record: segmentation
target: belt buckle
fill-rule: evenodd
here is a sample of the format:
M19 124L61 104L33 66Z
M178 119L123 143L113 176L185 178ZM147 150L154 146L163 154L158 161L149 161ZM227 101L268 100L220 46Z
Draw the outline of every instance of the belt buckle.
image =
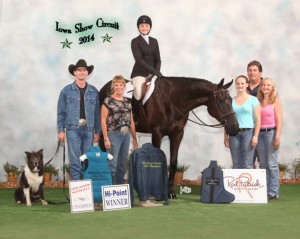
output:
M262 132L268 132L276 129L276 127L272 127L270 128L265 128L259 130Z
M240 128L240 131L246 131L250 130L250 128Z
M127 126L123 126L122 128L121 126L120 132L124 134L128 133L129 129Z
M79 125L81 126L85 126L87 123L86 119L79 119Z

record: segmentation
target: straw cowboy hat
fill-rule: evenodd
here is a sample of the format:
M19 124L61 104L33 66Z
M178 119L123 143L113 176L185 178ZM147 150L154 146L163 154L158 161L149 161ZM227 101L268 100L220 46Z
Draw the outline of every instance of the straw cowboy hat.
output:
M85 60L81 59L76 63L76 65L71 64L68 68L70 73L73 75L74 75L74 71L79 67L86 67L88 71L88 74L91 74L94 68L94 66L93 65L87 66L87 64Z

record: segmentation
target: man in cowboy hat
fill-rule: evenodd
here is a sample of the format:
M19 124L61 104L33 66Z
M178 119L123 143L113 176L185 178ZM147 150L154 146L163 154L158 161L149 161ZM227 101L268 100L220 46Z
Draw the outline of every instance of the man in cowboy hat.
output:
M71 64L68 69L69 71L75 78L74 82L64 87L60 93L57 109L57 119L58 137L59 141L64 142L66 137L67 138L70 168L70 175L72 180L80 180L80 156L89 151L89 148L93 145L93 141L98 143L101 128L100 125L100 107L98 94L98 90L93 86L87 83L86 80L87 76L91 74L94 68L94 65L87 66L86 60L80 59L75 65Z

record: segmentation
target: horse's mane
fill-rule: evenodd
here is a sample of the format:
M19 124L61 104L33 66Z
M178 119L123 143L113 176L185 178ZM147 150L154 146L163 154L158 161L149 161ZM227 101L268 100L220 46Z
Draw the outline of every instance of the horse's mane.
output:
M211 84L215 85L215 83L212 83L212 82L205 79L192 77L186 77L170 76L163 76L163 79L177 81L177 80L180 81L193 82L197 82L195 81L199 82L200 81L204 83Z
M175 82L182 82L188 85L195 84L202 84L206 86L208 90L214 90L216 88L217 84L213 83L212 82L205 79L190 77L184 77L170 76L166 77L164 75L162 79L164 79L172 83L172 81Z
M182 81L180 80L189 81L201 81L209 83L211 83L211 82L205 79L198 78L192 77L186 77L170 76L163 76L163 78L170 80L178 80Z

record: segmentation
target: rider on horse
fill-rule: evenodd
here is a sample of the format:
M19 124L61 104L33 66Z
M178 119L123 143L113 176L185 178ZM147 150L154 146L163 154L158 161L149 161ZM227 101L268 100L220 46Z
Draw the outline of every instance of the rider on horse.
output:
M140 101L142 97L142 89L145 82L145 78L151 74L161 77L162 75L160 71L161 63L159 47L158 42L155 38L149 36L150 31L152 26L151 18L145 15L143 15L138 18L137 23L137 27L140 33L140 35L132 40L131 45L132 52L134 57L135 61L131 75L134 92L133 93L133 100L132 104L133 108L133 112L135 119L137 118Z

